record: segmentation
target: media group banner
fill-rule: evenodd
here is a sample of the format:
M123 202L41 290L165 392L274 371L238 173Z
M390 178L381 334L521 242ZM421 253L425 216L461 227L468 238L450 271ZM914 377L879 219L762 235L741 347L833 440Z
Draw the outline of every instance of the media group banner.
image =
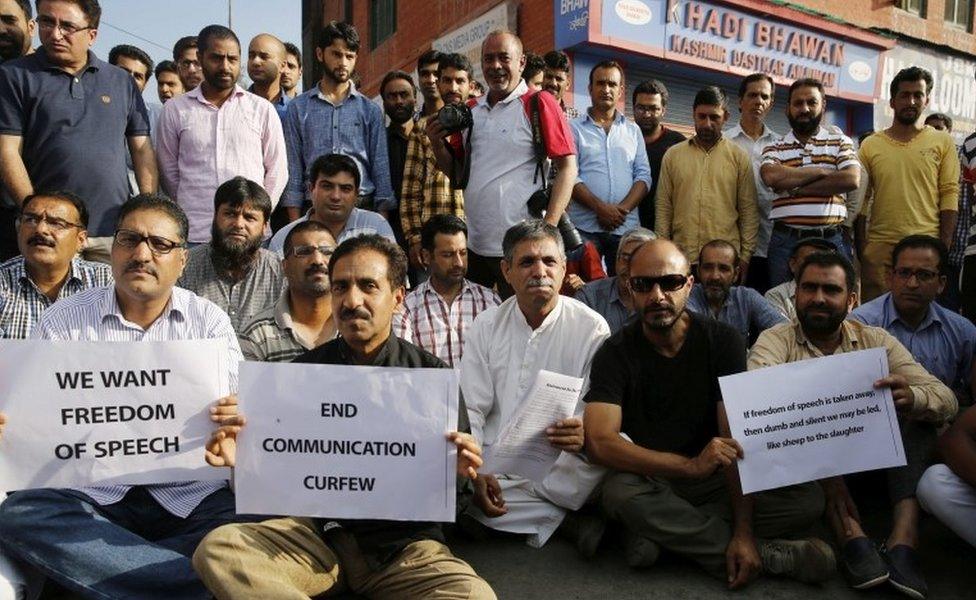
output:
M209 407L229 392L228 355L224 340L197 340L154 342L115 342L12 340L0 344L0 408L8 420L0 445L0 487L4 491L49 487L77 487L91 485L168 483L193 480L228 479L230 470L210 467L204 461L204 445L214 427L209 417Z
M374 519L410 521L451 521L455 520L457 451L446 435L458 427L458 384L455 370L248 362L241 364L239 407L247 422L237 439L235 486L238 513L279 515L283 514L342 519Z

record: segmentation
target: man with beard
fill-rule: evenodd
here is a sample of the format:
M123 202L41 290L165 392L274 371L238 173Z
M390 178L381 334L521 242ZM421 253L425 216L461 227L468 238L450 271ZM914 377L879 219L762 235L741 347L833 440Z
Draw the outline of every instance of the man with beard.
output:
M291 230L285 238L285 257L281 262L287 285L275 305L258 314L240 330L239 339L245 360L275 362L288 362L300 355L327 342L336 337L337 329L332 311L328 262L336 246L335 239L325 226L315 221L304 221Z
M460 369L463 347L467 332L471 324L480 313L501 303L494 291L467 280L467 228L463 220L451 213L432 216L424 225L421 234L422 260L429 270L430 278L416 287L404 298L404 310L394 317L394 331L396 335L426 350L451 366Z
M309 193L312 203L311 209L302 217L280 229L270 241L269 249L283 256L284 240L292 228L305 221L316 221L326 226L339 244L349 238L365 234L378 234L395 243L395 238L389 223L375 212L355 207L360 183L358 167L351 157L339 154L327 154L315 159L309 170Z
M350 157L358 166L360 182L358 206L385 213L398 207L391 185L386 134L382 110L367 97L358 91L351 78L355 69L360 40L357 30L350 24L332 21L320 30L316 38L316 58L322 66L322 77L318 85L297 97L289 106L285 121L285 135L287 143L289 177L283 200L291 220L298 218L309 188L306 174L311 163L322 155L340 152Z
M421 117L413 128L419 133L408 144L404 168L401 205L401 223L408 248L408 256L412 272L417 276L425 270L421 255L421 232L423 224L436 215L450 214L464 218L464 202L462 190L454 188L449 177L436 167L436 160L431 144L431 136L444 135L437 118ZM453 53L440 55L435 76L439 99L442 103L458 106L467 101L473 70L470 60L464 55Z
M590 372L591 358L610 333L605 320L580 302L558 294L567 268L563 240L557 228L539 219L522 221L507 230L503 240L503 274L516 293L508 300L479 314L468 331L461 363L460 381L474 438L486 447L495 443L500 433L534 389L541 369L584 380ZM561 453L542 482L534 482L521 476L501 473L482 473L476 482L475 505L466 514L492 529L524 535L529 546L542 547L569 514L582 508L605 473L602 469L589 464L580 453L583 448L583 419L577 416L552 422L546 430L546 441ZM578 550L586 557L594 555L605 527L601 519L576 513L567 524L567 533L574 531ZM582 413L581 403L574 408L573 415Z
M780 140L780 134L772 130L765 121L774 103L775 95L775 83L770 75L763 73L754 73L742 79L738 91L740 118L738 124L726 131L725 135L749 154L753 168L757 194L757 206L759 213L759 228L755 253L752 258L749 270L749 281L740 282L763 293L769 288L767 253L772 226L769 215L775 193L762 183L760 169L763 149L770 144Z
M160 118L156 142L162 187L185 211L190 221L189 243L193 245L208 243L214 218L213 203L217 187L231 178L240 176L260 183L275 204L281 195L288 175L286 154L281 122L271 104L238 86L241 54L239 40L231 30L219 25L209 25L196 36L204 79L198 87L167 103Z
M179 70L179 77L186 92L193 90L202 82L203 76L199 59L198 54L197 36L186 36L178 40L174 46L173 53L173 59Z
M814 79L799 79L790 86L786 113L792 130L780 140L769 145L763 150L761 173L764 183L778 193L769 215L773 223L768 252L769 284L774 287L790 279L789 260L797 243L802 239L814 237L823 239L838 248L849 248L851 237L850 227L856 211L856 195L847 193L859 188L860 170L851 139L835 128L820 126L826 107L826 98L822 83Z
M655 233L661 238L673 240L685 253L691 263L697 263L699 248L712 239L722 239L730 242L739 254L741 279L745 279L751 255L755 249L759 223L755 183L749 155L737 145L723 136L722 129L729 116L726 94L716 86L702 88L695 96L693 110L696 135L687 141L671 147L664 155L656 197Z
M939 305L936 300L947 284L948 252L940 240L929 236L918 235L905 237L893 249L892 268L888 275L891 291L854 309L850 317L865 324L883 328L897 338L926 370L937 377L961 398L974 398L972 373L976 340L976 327L968 319Z
M33 51L31 45L36 25L29 0L0 0L0 63L27 55ZM18 210L15 201L0 189L0 262L16 256L18 252L15 225Z
M747 501L741 494L736 463L742 456L741 446L729 433L718 378L745 371L745 340L731 327L685 309L694 280L686 257L672 241L655 240L644 243L631 258L629 280L638 318L606 341L593 359L590 390L585 395L586 452L590 460L613 470L604 481L601 497L607 515L623 524L626 562L633 567L652 566L663 549L693 560L711 575L725 580L730 588L741 588L761 572L787 576L806 582L824 582L833 572L834 558L829 546L819 539L782 540L800 537L823 516L823 496L816 484L803 484L751 495Z
M926 585L921 573L917 556L919 506L914 494L932 449L934 427L955 415L958 404L952 391L922 367L896 338L884 330L846 319L856 300L854 268L841 253L810 255L799 268L797 275L796 310L799 321L774 327L761 334L749 356L749 370L825 356L873 348L885 348L890 375L875 382L875 388L889 387L897 413L907 465L882 471L893 508L893 525L880 553L863 529L856 505L847 488L844 477L834 477L819 481L826 495L828 520L841 548L841 568L853 589L866 589L890 581L898 589L915 598L925 598Z
M287 109L287 105L291 98L286 94L280 84L280 76L285 65L286 57L285 45L275 36L263 33L253 37L249 45L247 69L248 75L253 82L248 91L257 95L267 100L273 104L280 119L284 120Z
M440 170L454 178L454 185L464 188L467 220L469 231L469 278L489 288L496 285L501 296L506 299L513 293L502 274L500 265L503 253L501 243L507 229L529 217L527 202L534 193L547 185L546 173L538 173L540 160L549 159L558 171L551 183L544 220L553 225L557 224L571 198L572 187L577 180L576 149L568 124L557 101L551 94L530 92L521 75L525 62L521 40L510 31L496 30L486 36L481 46L482 68L489 92L471 105L473 125L463 133L464 144L452 135L453 154L446 142L446 132L427 131ZM538 156L533 134L532 115L536 115L546 156ZM469 167L469 176L464 183L465 164Z
M412 139L421 135L422 129L418 127L415 118L416 96L416 88L410 75L403 71L390 71L384 78L380 87L380 95L383 102L384 112L391 122L387 129L387 141L391 184L398 206L388 212L388 219L399 245L406 248L402 227L400 212L401 198L408 147ZM415 282L415 276L411 276L411 280Z
M651 184L648 193L641 202L638 209L639 219L641 226L651 230L655 228L655 199L663 156L670 147L686 140L685 136L679 132L669 129L663 125L663 120L666 115L669 93L665 85L660 81L653 79L639 83L634 90L632 99L634 120L642 132L651 172Z
M687 306L688 310L713 318L734 328L748 341L753 341L762 331L787 320L752 287L734 285L739 279L738 267L739 262L735 247L723 240L712 240L703 246L699 254L698 273L699 282L692 289Z
M423 103L420 117L429 117L437 113L444 105L444 101L440 95L438 87L438 75L442 53L434 48L423 53L417 60L416 66L420 91L423 98ZM397 192L396 185L393 192Z
M543 84L543 90L550 92L558 101L568 120L577 119L580 115L578 110L565 104L564 95L571 85L570 65L568 56L565 52L554 50L543 55L543 60L545 64Z
M280 296L284 286L281 261L275 253L261 248L265 228L270 217L272 204L268 194L260 185L243 177L238 176L225 182L216 190L213 201L214 214L210 242L193 248L189 253L187 264L178 284L213 302L228 314L235 331L240 332L242 325L252 320L256 314L273 305Z
M955 143L949 134L924 125L923 116L928 104L933 85L932 74L918 66L900 70L891 81L889 103L894 112L894 120L890 127L867 138L861 146L858 156L869 178L869 188L856 223L856 246L861 263L862 301L870 301L888 290L885 276L891 267L891 255L894 245L909 235L920 234L938 237L951 251L958 212L960 164Z
M286 42L284 44L286 52L285 65L281 72L280 83L282 89L289 99L294 99L297 94L297 90L298 86L301 81L303 68L301 51L294 43Z
M588 89L592 103L585 116L572 122L571 127L578 154L578 182L573 186L572 201L566 211L584 239L594 244L600 256L604 258L609 276L615 275L614 262L622 233L639 226L636 208L650 186L650 171L641 132L616 106L624 90L623 68L616 61L608 60L596 64L591 70Z

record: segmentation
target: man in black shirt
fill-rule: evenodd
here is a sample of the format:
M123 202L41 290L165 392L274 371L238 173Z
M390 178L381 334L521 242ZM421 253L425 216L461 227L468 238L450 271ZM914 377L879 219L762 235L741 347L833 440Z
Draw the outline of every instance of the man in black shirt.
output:
M584 418L587 455L591 461L615 470L604 482L602 504L609 517L621 521L627 531L627 561L633 566L651 565L662 548L692 559L713 575L726 578L730 588L741 587L763 570L809 582L825 580L834 570L833 554L825 543L818 540L787 541L770 539L797 535L822 516L824 505L823 495L814 483L749 496L747 501L753 503L754 522L747 522L735 464L742 455L740 444L730 437L717 378L746 370L746 348L741 335L730 326L684 310L694 280L689 274L689 264L679 248L669 241L655 240L644 243L633 255L630 264L630 284L635 309L640 318L609 338L593 359ZM741 541L748 531L749 544ZM757 548L751 535L761 540ZM727 522L731 513L735 527Z
M411 138L415 136L416 122L414 118L416 103L416 87L410 75L402 71L390 71L383 79L380 90L385 114L390 118L390 124L387 128L387 134L389 165L392 187L398 208L390 211L386 216L394 232L396 240L402 247L406 248L400 217L400 205L404 171L408 145Z
M220 599L318 596L345 588L368 598L449 596L488 600L496 598L492 590L465 562L451 555L437 523L358 520L352 521L294 518L280 518L240 527L221 527L203 539L194 556L194 567L212 593ZM390 334L393 313L403 302L407 260L402 251L380 235L365 235L349 239L338 246L329 261L333 310L341 337L299 356L294 362L417 368L448 368L440 359ZM216 419L222 425L208 444L207 461L216 466L234 466L236 450L236 436L245 422L234 404L218 406ZM481 464L481 449L469 434L453 432L448 437L457 445L459 479L476 477L476 470ZM459 408L459 430L468 430L467 412L462 399Z
M662 82L653 79L641 83L635 88L632 99L634 120L642 131L650 165L652 182L647 194L638 207L641 226L653 231L655 226L655 197L664 153L673 145L685 140L685 136L678 132L665 127L662 122L666 113L669 96L668 90Z

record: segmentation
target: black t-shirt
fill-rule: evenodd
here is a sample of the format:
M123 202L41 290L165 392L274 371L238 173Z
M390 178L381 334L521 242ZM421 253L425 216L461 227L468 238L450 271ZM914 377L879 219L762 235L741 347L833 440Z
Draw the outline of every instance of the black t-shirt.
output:
M663 157L666 151L672 146L685 140L685 136L676 131L664 128L662 136L652 143L646 145L647 152L650 166L652 181L649 192L639 205L639 216L641 226L654 230L655 208L655 197L659 179Z
M585 402L601 402L620 405L622 410L621 430L640 446L658 451L675 453L690 457L697 455L718 432L716 403L721 401L718 377L746 371L746 347L741 335L734 328L707 317L688 312L691 321L684 344L673 358L664 357L654 349L643 335L641 321L637 320L609 338L594 356L590 378L590 388L585 397Z

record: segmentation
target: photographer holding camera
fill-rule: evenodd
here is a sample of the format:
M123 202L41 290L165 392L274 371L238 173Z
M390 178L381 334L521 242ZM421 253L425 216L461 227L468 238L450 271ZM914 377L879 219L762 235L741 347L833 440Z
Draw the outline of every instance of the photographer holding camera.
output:
M439 169L450 176L455 187L464 189L465 209L469 231L469 279L487 287L497 284L500 296L509 297L513 291L501 274L502 240L507 228L530 217L529 198L546 186L546 177L536 172L542 159L548 157L559 171L552 184L544 219L552 225L558 225L568 204L577 173L575 144L568 125L557 100L551 94L530 92L521 78L524 59L521 41L512 32L494 31L487 36L482 45L482 69L488 85L488 93L469 105L472 120L462 132L452 132L443 125L465 125L464 111L456 105L436 123L428 122L427 130ZM576 233L571 224L563 218L562 234ZM536 137L540 137L545 156L536 156ZM533 116L537 122L533 128Z

